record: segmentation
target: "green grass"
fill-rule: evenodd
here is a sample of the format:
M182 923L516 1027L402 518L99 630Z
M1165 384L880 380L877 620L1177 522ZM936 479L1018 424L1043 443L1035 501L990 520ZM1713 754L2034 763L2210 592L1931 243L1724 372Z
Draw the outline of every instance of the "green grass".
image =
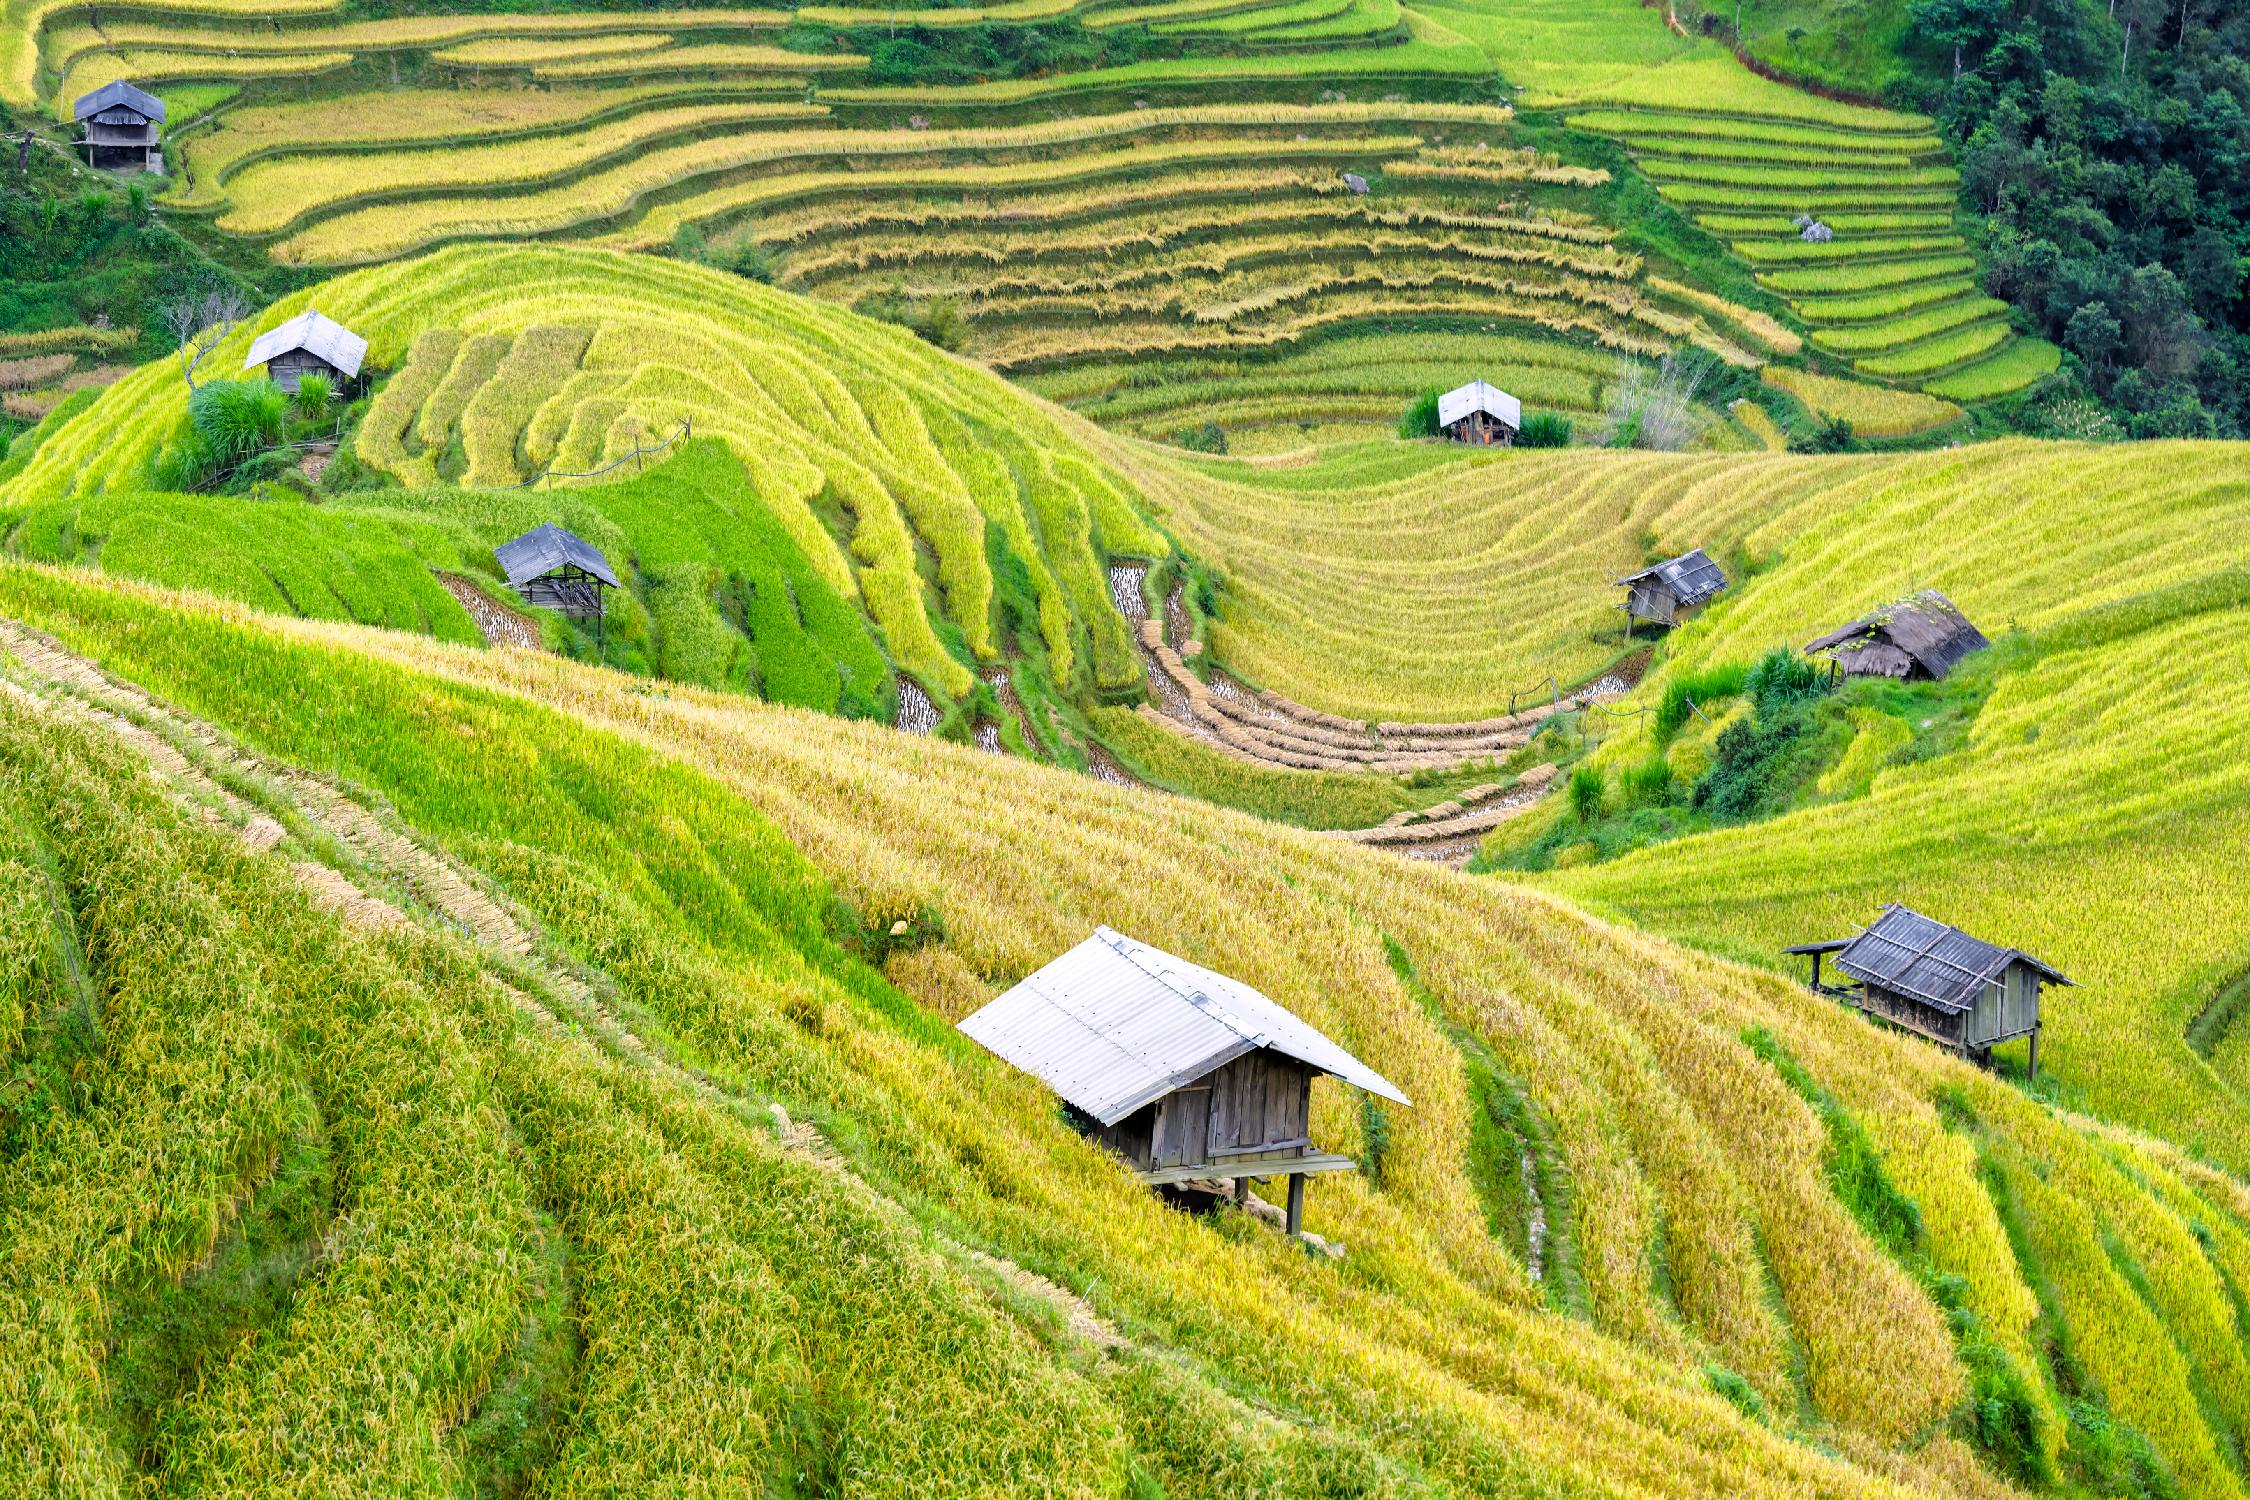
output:
M1933 339L1898 353L1874 356L1860 361L1859 368L1880 377L1913 378L1942 372L1998 348L2010 335L2006 323L1992 322Z
M1959 401L1981 401L2011 394L2054 372L2060 365L2061 351L2043 340L2027 339L2014 343L2000 353L1931 383L1928 388L1932 393Z
M1820 348L1845 357L1878 352L1931 337L1966 324L2006 315L2007 304L1988 298L1968 298L1925 312L1900 317L1863 327L1816 329L1812 340Z

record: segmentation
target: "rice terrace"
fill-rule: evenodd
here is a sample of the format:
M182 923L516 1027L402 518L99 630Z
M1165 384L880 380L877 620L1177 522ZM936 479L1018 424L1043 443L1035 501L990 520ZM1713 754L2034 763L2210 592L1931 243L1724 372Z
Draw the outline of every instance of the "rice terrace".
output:
M0 0L0 1496L1206 1496L2250 1500L2250 8L2230 0L1043 0L722 6L687 0Z

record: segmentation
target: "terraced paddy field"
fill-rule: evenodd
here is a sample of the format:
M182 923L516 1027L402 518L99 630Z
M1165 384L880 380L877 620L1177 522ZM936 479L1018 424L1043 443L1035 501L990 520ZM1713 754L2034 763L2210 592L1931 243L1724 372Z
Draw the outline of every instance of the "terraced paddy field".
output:
M1480 42L1503 75L1526 86L1520 105L1557 112L1568 125L1617 139L1667 200L1723 242L1812 329L1812 348L1859 376L1960 401L1986 400L2018 390L2056 369L2060 351L2012 333L2005 305L1981 293L1965 241L1954 223L1959 178L1927 118L1829 100L1759 78L1714 43L1669 34L1659 12L1623 2L1565 7L1536 0L1488 0L1479 5L1416 7L1432 18ZM1805 218L1827 225L1834 238L1816 244L1800 237Z
M1400 414L1422 391L1444 387L1460 370L1473 369L1536 409L1565 413L1590 427L1596 423L1618 371L1617 356L1552 340L1505 333L1433 331L1331 335L1313 345L1264 358L1184 358L1078 365L1023 376L1020 383L1116 431L1161 441L1215 422L1238 450L1268 433L1275 445L1303 446L1298 436L1309 423L1324 428L1314 446L1384 437L1396 432Z
M491 573L488 549L556 508L555 492L523 488L550 468L572 474L606 467L683 430L724 450L683 471L674 490L603 490L569 513L603 544L639 558L651 589L647 607L695 645L690 681L731 673L723 611L754 640L759 606L727 601L719 580L767 578L767 603L786 594L791 661L800 626L825 642L808 669L827 685L827 708L847 681L886 708L894 692L885 659L851 630L821 628L823 600L863 609L893 665L945 706L974 692L979 668L1028 649L1052 682L1120 688L1139 681L1139 662L1108 595L1101 554L1169 555L1116 477L1080 456L1052 415L996 380L898 331L691 265L591 251L480 246L338 278L246 322L212 358L237 364L254 333L313 303L369 337L372 367L393 371L353 438L357 461L404 484L342 510L297 503L262 525L235 507L242 551L219 554L183 542L211 524L209 501L140 502L152 463L185 426L187 392L168 363L137 370L93 407L49 425L5 480L9 505L39 512L13 541L36 556L76 557L93 534L119 545L111 566L312 613L467 632L468 620L429 584L428 571ZM327 581L292 556L305 543L332 558ZM628 610L624 647L654 643ZM361 579L346 586L334 574L348 557ZM292 514L290 539L271 530Z
M28 4L11 13L14 49L0 57L0 92L60 113L84 90L127 75L181 103L166 145L175 174L162 203L308 270L370 264L473 238L554 238L703 259L910 321L942 320L946 343L1009 373L1202 362L1188 383L1225 384L1224 421L1255 435L1301 394L1314 410L1285 421L1334 441L1398 396L1398 363L1314 393L1251 368L1356 330L1490 333L1556 348L1494 365L1570 412L1591 413L1597 393L1555 371L1698 348L1745 370L1801 352L1801 338L1764 308L1717 296L1619 244L1601 214L1608 174L1520 144L1480 49L1431 21L1378 1L1020 5L985 11L715 10L340 18L208 8L191 19L123 5L100 19ZM1091 62L1031 76L929 85L886 83L871 54L900 30L941 53L965 26L994 46L1051 46L1044 25ZM1445 387L1467 378L1474 344L1425 349L1415 378Z
M1912 588L1940 587L1978 619L2039 625L2071 611L2191 577L2243 517L2239 445L2146 445L2118 451L2015 440L1929 454L1847 457L1519 452L1482 458L1372 445L1333 451L1320 462L1280 468L1172 456L1098 437L1094 443L1135 484L1182 547L1225 575L1228 604L1211 631L1216 657L1257 685L1347 717L1476 718L1503 709L1554 674L1565 686L1594 676L1626 650L1614 577L1700 545L1739 578L1807 552L1857 570L1869 608ZM1825 582L1805 593L1805 621L1768 630L1769 644L1817 635L1812 623L1847 606ZM1876 539L1929 533L1936 525L1948 539L1942 553Z
M91 1087L14 1128L0 1176L0 1312L15 1359L0 1398L10 1479L121 1494L136 1474L221 1476L252 1489L325 1475L414 1494L538 1473L547 1488L610 1494L723 1475L752 1490L807 1472L870 1488L1198 1495L1395 1482L1432 1494L2008 1495L2089 1458L2122 1426L2196 1494L2229 1495L2243 1373L2230 1289L2250 1274L2250 1206L2240 1182L2164 1144L2071 1116L1777 979L1591 918L1545 895L956 747L686 689L658 698L610 672L357 627L273 622L183 597L11 565L0 569L8 948L26 1003L10 1056L44 1061L73 1033L54 1018L98 1008L104 1043L75 1067ZM1247 1215L1168 1211L1059 1119L1045 1090L957 1038L947 1023L1103 920L1283 995L1412 1095L1380 1121L1326 1082L1314 1094L1315 1136L1381 1164L1319 1185L1307 1217L1344 1257L1309 1256ZM881 952L846 944L897 916L922 935Z

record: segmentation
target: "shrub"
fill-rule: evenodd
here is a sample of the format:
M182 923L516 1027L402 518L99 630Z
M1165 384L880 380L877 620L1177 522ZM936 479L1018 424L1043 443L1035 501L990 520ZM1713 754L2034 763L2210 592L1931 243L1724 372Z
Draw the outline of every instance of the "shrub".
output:
M1403 414L1398 429L1400 437L1411 439L1437 436L1439 431L1439 408L1440 392L1432 387L1416 397Z
M1744 684L1762 714L1771 713L1791 704L1808 701L1821 695L1822 679L1819 669L1800 655L1786 648L1774 648L1751 670Z
M1721 699L1734 696L1743 691L1748 671L1738 663L1722 663L1698 671L1675 676L1667 683L1664 696L1656 712L1654 731L1660 743L1678 733L1695 711Z
M321 418L327 414L334 393L332 384L328 377L317 373L309 373L302 376L295 397L295 404L304 415L311 418Z
M1228 452L1228 443L1224 430L1215 422L1206 422L1199 427L1181 429L1173 438L1174 445L1192 451L1222 455Z
M1573 429L1570 420L1561 414L1553 412L1534 412L1525 419L1516 441L1516 446L1527 448L1567 448L1572 441Z

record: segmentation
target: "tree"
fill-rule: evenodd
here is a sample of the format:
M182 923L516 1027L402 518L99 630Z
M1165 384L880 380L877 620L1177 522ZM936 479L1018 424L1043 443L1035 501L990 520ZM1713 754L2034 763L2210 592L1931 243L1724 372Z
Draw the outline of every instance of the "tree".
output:
M2003 0L1913 0L1909 16L1917 32L1940 44L1952 48L1953 75L1958 81L1964 69L1964 48L1988 46L2001 30L2007 18L2007 7Z
M2100 302L2087 302L2072 313L2066 326L2063 343L2098 376L2109 369L2112 360L2123 344L2121 323Z
M236 327L249 310L248 300L233 287L207 285L202 291L163 305L159 310L160 323L176 341L183 377L192 393L197 387L197 371L205 359Z

